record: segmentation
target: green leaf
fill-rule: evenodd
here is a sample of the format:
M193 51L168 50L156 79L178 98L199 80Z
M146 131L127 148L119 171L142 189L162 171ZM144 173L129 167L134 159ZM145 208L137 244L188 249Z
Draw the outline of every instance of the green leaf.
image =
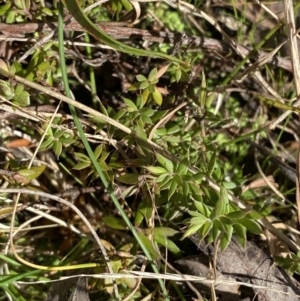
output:
M148 81L144 81L140 83L139 88L140 90L144 90L148 88L149 86L149 82ZM149 90L148 93L150 92Z
M167 169L169 173L173 173L174 169L174 167L173 162L167 159L158 153L156 153L156 158L159 163L165 168Z
M182 74L182 72L180 68L176 70L175 75L175 79L177 83L180 81Z
M13 98L14 94L14 90L12 86L8 81L0 80L0 94L5 97L9 100Z
M142 75L138 74L137 76L136 74L136 78L139 82L143 82L146 81L147 82L148 81L146 77Z
M208 166L208 174L210 177L213 172L215 167L216 161L216 151L214 151L210 159Z
M89 157L84 154L80 153L75 153L76 158L80 161L83 162L89 163L91 162Z
M260 226L256 221L246 218L241 218L243 219L239 219L238 222L248 229L251 232L255 234L261 234L262 232L262 230Z
M50 148L51 147L53 142L52 138L48 138L50 139L45 139L41 145L40 148L41 151L43 151Z
M75 143L76 141L71 135L65 134L64 136L60 137L59 141L64 144L69 145Z
M0 8L0 16L2 16L6 14L7 14L7 13L11 6L11 3L9 2L6 3L1 5Z
M167 227L156 227L155 226L153 234L154 233L156 235L170 237L168 236L173 236L177 233L179 232L171 228Z
M239 219L245 217L248 213L249 212L241 211L233 211L235 212L231 212L226 215L227 218L234 219Z
M116 40L112 38L107 34L99 27L92 23L90 19L85 14L80 6L80 2L76 0L64 0L62 1L71 14L80 25L90 34L98 40L103 43L115 49L132 55L139 56L145 56L150 57L148 56L156 57L154 56L160 57L186 65L188 65L184 62L183 62L175 57L173 57L164 53L157 52L135 48Z
M231 219L226 216L222 216L218 218L220 219L219 220L223 223L228 225L232 225L235 221Z
M185 237L186 238L192 235L198 231L203 225L201 224L194 224L196 225L192 225L187 229L182 238L182 241Z
M134 111L137 111L138 109L134 103L134 102L127 98L123 98L124 103L130 108Z
M238 237L238 239L240 243L244 248L246 244L246 228L240 224L233 224L233 228Z
M176 174L181 175L186 175L186 174L188 170L188 161L189 160L185 159L180 162L176 171Z
M149 93L149 89L145 89L145 91L144 89L141 95L142 99L142 105L145 105L149 97L150 91Z
M66 130L56 130L53 135L53 136L55 139L59 139L60 137L64 135L65 131Z
M218 220L215 220L214 223L214 225L212 229L212 234L211 232L209 239L208 237L209 242L211 238L212 240L212 242L218 241L217 240L219 237L221 233L222 232L218 229L219 228L215 226L215 222Z
M205 224L202 227L199 232L201 238L204 239L208 234L212 228L213 227L213 223L211 221L207 220Z
M167 173L163 174L159 175L160 176L156 178L155 182L158 183L163 183L161 182L165 181L166 178L169 178L169 174Z
M221 250L224 251L228 246L231 240L233 231L233 227L228 225L226 225L226 232L223 233L220 244Z
M220 220L216 219L213 221L214 228L217 228L219 231L224 232L226 231L226 224L223 224Z
M37 178L38 177L43 173L46 167L46 165L39 165L41 166L36 166L32 167L29 169L23 169L18 171L18 175L19 174L24 177L29 181L30 181Z
M54 140L53 143L53 150L57 158L58 157L61 155L62 149L62 143L59 141Z
M122 220L113 216L104 216L102 219L105 225L111 228L119 230L126 230L127 228L126 223Z
M29 105L30 105L30 96L28 92L27 91L23 91L19 94L15 94L13 98L13 102L17 104L21 107L25 107Z
M175 192L177 188L178 185L175 179L174 178L171 180L171 184L170 187L168 191L168 200L170 200L170 199Z
M155 248L154 247L152 243L149 239L150 238L146 237L143 233L138 233L138 235L140 239L141 240L148 251L153 257L154 259L158 259L159 258L159 254L157 249Z
M264 217L261 213L258 212L253 210L254 211L248 212L248 213L245 217L249 219L256 220L260 219Z
M135 226L139 226L145 217L147 223L151 217L152 217L153 213L152 201L148 198L146 198L142 200L139 205L135 216L135 220L134 222Z
M148 77L148 81L151 82L152 82L152 80L156 78L157 74L157 68L153 68L150 72L149 76Z
M130 1L126 0L120 0L122 4L127 11L131 11L132 9L132 3L131 5Z
M171 252L176 255L180 255L181 254L181 250L178 248L174 242L168 239L167 239L163 236L158 235L154 235L154 240L159 244L165 247Z
M72 168L75 170L81 170L91 166L91 162L81 162L77 164Z
M132 173L128 173L126 174L125 174L121 176L117 177L117 180L122 183L127 184L131 184L129 185L136 184L139 182L139 174Z
M226 189L231 190L229 189L233 189L237 187L236 183L232 182L224 182L223 185Z
M201 89L200 92L199 97L199 101L202 108L205 108L206 101L207 95L207 87L205 75L204 71L202 71Z
M157 88L156 86L153 93L152 91L152 95L153 99L157 105L161 106L162 104L163 98L161 93Z
M165 168L156 166L145 166L144 168L148 170L149 171L154 174L159 175L167 173L167 170Z
M195 206L200 213L205 216L209 216L211 212L207 206L202 202L194 201Z
M191 176L191 180L194 181L198 181L203 179L204 176L205 178L205 173L201 172L200 172L198 173L197 173Z
M7 24L11 24L15 22L16 16L16 12L12 11L10 11L7 13L6 22Z
M217 218L226 213L228 204L228 196L227 191L224 186L221 186L220 189L220 194L219 199L216 204L212 212L211 213L210 217L212 220Z
M192 224L199 225L203 225L207 220L207 218L206 217L202 215L197 215L199 214L198 212L196 217L191 218L189 222Z

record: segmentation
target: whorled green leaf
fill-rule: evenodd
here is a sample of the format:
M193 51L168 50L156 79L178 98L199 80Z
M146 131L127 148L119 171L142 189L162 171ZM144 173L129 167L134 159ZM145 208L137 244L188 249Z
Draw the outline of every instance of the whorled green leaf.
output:
M233 227L229 225L226 225L226 231L223 233L222 234L220 244L221 250L224 251L228 246L231 240L233 232Z
M137 210L135 217L134 225L137 226L139 226L145 218L147 223L152 216L153 214L153 206L152 201L148 198L144 198L140 203Z
M159 163L165 168L169 171L167 172L173 173L174 171L174 165L172 161L167 159L161 155L157 152L156 154L156 158Z
M196 225L203 225L207 220L207 218L205 216L201 215L200 216L197 212L197 216L193 217L189 219L189 223Z
M207 95L207 88L206 79L204 71L202 71L201 89L200 91L199 98L199 102L202 108L205 108L205 106Z
M213 223L209 220L207 220L204 225L203 225L199 231L200 237L203 239L208 235L211 230L213 226Z
M141 95L142 99L142 105L145 105L149 97L150 93L149 89L144 89Z
M216 219L214 220L213 221L214 228L216 228L220 231L223 232L227 231L226 230L227 225L221 222L220 220Z
M218 229L219 228L215 226L215 222L218 220L215 220L214 223L214 225L212 229L211 233L208 238L209 241L211 239L212 242L216 242L222 232Z
M221 186L220 189L220 194L219 199L216 204L212 212L211 213L210 217L212 220L218 218L226 213L229 202L228 197L227 191L225 187Z
M174 178L171 180L171 184L168 191L168 200L170 200L172 196L175 192L177 188L178 185L175 179Z
M140 74L138 74L137 76L136 74L136 79L140 82L148 81L146 77Z
M189 227L188 228L185 232L182 238L183 239L188 237L196 233L203 225L204 224L194 224Z
M208 175L210 176L213 172L215 167L216 161L216 151L214 151L209 161L208 168Z
M169 178L169 173L164 173L166 174L162 174L158 176L155 180L156 183L163 183L161 182L165 181L166 178Z
M252 210L253 211L249 212L248 213L245 217L249 219L256 220L263 218L264 216L259 212Z
M204 215L196 211L188 210L186 211L188 212L190 216L196 217L200 216L201 217ZM204 217L206 218L205 215Z
M11 10L12 11L9 11L6 15L6 22L7 24L11 24L15 22L16 18L16 12Z
M155 79L156 79L157 75L157 68L156 67L154 68L150 71L148 78L148 81L151 82Z
M157 166L145 166L144 168L150 172L154 174L159 175L167 173L167 170L165 168Z
M123 6L127 11L131 11L132 9L133 8L131 3L129 2L131 1L125 0L120 0Z
M22 91L22 92L18 94L15 93L14 97L13 95L13 103L14 103L21 107L28 107L26 106L30 105L30 96L28 92L26 91Z
M160 190L165 190L170 188L172 182L172 178L169 174L160 184L158 188Z
M81 162L77 164L71 169L77 170L81 170L91 166L91 162Z
M57 158L58 157L61 155L62 149L62 143L60 141L56 140L54 140L53 143L53 151Z
M178 234L178 231L174 229L167 227L155 227L153 231L154 234L157 235L161 236L165 236L169 237L170 236L174 236L177 232Z
M142 233L138 233L138 235L140 239L147 249L149 253L153 256L154 259L158 259L159 257L159 253L158 251L153 245L149 238L147 237Z
M246 245L247 238L246 235L246 228L240 224L234 224L232 225L234 230L237 235L239 241L242 246L245 247Z
M32 167L29 169L22 169L18 171L18 175L19 174L24 177L29 181L30 181L39 177L44 171L46 167L46 165L39 165L41 166L36 166Z
M65 131L66 130L59 129L55 131L53 135L53 136L55 139L59 139L60 137L64 135Z
M102 219L105 225L113 229L122 230L126 230L127 228L126 223L121 219L117 218L113 216L104 216Z
M59 138L59 141L64 144L67 145L69 145L75 143L76 141L71 135L67 134L65 134L65 135Z
M43 7L41 10L43 14L45 14L49 16L53 16L53 11L50 9L46 7Z
M186 174L188 170L188 161L189 160L185 159L181 161L180 162L176 170L176 174L181 175L186 175Z
M235 220L233 220L229 218L226 216L222 216L218 218L220 219L219 220L223 223L229 225L231 225L235 223Z
M0 16L2 16L6 14L7 14L7 13L11 7L12 3L8 2L4 3L4 4L0 6Z
M154 89L154 93L153 91L152 94L153 99L157 105L161 106L163 101L163 98L161 93L157 88L156 86Z
M251 232L255 234L261 234L262 232L262 230L260 226L256 221L246 218L242 218L238 220L237 219L237 223L239 223L245 227Z
M6 64L1 58L0 61L0 69L3 69L5 72L10 73L11 73L11 71L8 65L9 64ZM1 13L1 8L0 7L0 11ZM13 72L12 74L14 74ZM1 17L1 14L0 15Z
M182 188L183 192L184 197L185 196L188 196L190 193L190 191L188 183L184 181L183 184Z
M9 81L1 80L0 81L0 94L5 97L5 98L9 100L13 98L14 94L14 89L12 85Z
M100 158L98 158L98 162L99 164L104 163L106 162L110 154L111 153L106 152L106 148L105 150L104 148L101 154Z
M149 87L149 82L148 81L144 81L140 83L139 88L141 90L143 90Z
M204 202L194 201L194 204L198 211L203 215L207 217L210 216L211 212L210 208L203 203Z
M132 109L132 111L137 111L138 109L136 105L135 106L134 102L127 98L123 98L124 103L128 106L127 107Z
M243 211L238 210L238 211L231 212L227 214L226 215L227 218L232 219L237 219L245 217L248 213L249 212Z
M75 155L78 160L82 162L90 163L91 161L89 157L82 153L77 153L76 151Z
M169 250L171 252L176 255L180 255L181 253L181 251L174 242L168 239L166 239L166 237L158 235L154 235L154 239L158 244L163 246Z
M43 142L40 147L40 151L43 151L48 149L52 146L53 142L53 139L51 138L47 139L46 138Z

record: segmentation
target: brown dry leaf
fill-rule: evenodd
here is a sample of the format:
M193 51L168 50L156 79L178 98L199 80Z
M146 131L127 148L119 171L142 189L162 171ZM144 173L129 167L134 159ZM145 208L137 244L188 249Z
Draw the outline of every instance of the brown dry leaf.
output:
M299 301L300 289L299 284L282 269L276 266L275 265L273 259L268 255L252 241L248 241L245 250L238 243L236 238L233 238L226 250L217 254L219 254L216 265L217 269L224 275L233 277L238 281L246 282L261 286L267 287L273 290L267 290L256 288L252 288L257 297L257 301L280 301L284 300L295 301ZM191 236L190 238L199 248L203 252L207 255L214 252L213 246L206 247L202 241L200 244L198 236Z

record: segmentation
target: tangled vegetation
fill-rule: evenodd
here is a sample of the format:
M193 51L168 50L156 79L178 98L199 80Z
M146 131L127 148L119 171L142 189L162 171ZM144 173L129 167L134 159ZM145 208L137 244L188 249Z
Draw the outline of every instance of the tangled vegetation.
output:
M173 268L178 260L197 253L197 246L192 250L188 242L194 236L225 251L234 236L244 249L248 240L259 236L274 261L296 279L300 272L299 233L299 173L296 168L299 145L299 111L297 97L300 92L297 56L297 37L289 19L288 8L297 17L300 4L295 3L250 4L245 1L232 0L225 4L221 1L133 1L127 0L91 1L6 0L0 6L0 133L1 261L1 300L52 300L53 280L78 274L92 274L85 289L92 300L191 300L194 292L171 276L180 272ZM214 295L206 294L203 300L216 300Z

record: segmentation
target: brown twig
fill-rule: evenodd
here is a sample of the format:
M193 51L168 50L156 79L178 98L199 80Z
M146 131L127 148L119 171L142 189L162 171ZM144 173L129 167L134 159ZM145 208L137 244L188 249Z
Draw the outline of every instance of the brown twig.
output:
M176 33L157 31L152 31L128 27L128 23L118 22L102 22L97 24L101 29L114 38L122 40L126 39L137 40L144 40L152 42L163 42L173 44L178 40L178 35L180 35L182 41L181 46L191 46L200 48L206 50L210 50L225 53L232 52L231 48L229 44L223 41L218 40L205 37L196 37L183 35ZM53 30L57 28L57 23L50 22L48 23L35 23L13 24L8 24L0 23L0 31L4 34L4 38L9 36L10 40L12 35L18 36L35 32L43 32ZM290 60L274 56L267 62L269 63L291 72L292 69ZM83 32L85 31L77 22L73 21L63 27L65 31L74 31ZM236 44L237 51L246 57L253 49ZM262 52L257 55L256 59L261 59L267 56L267 52Z

